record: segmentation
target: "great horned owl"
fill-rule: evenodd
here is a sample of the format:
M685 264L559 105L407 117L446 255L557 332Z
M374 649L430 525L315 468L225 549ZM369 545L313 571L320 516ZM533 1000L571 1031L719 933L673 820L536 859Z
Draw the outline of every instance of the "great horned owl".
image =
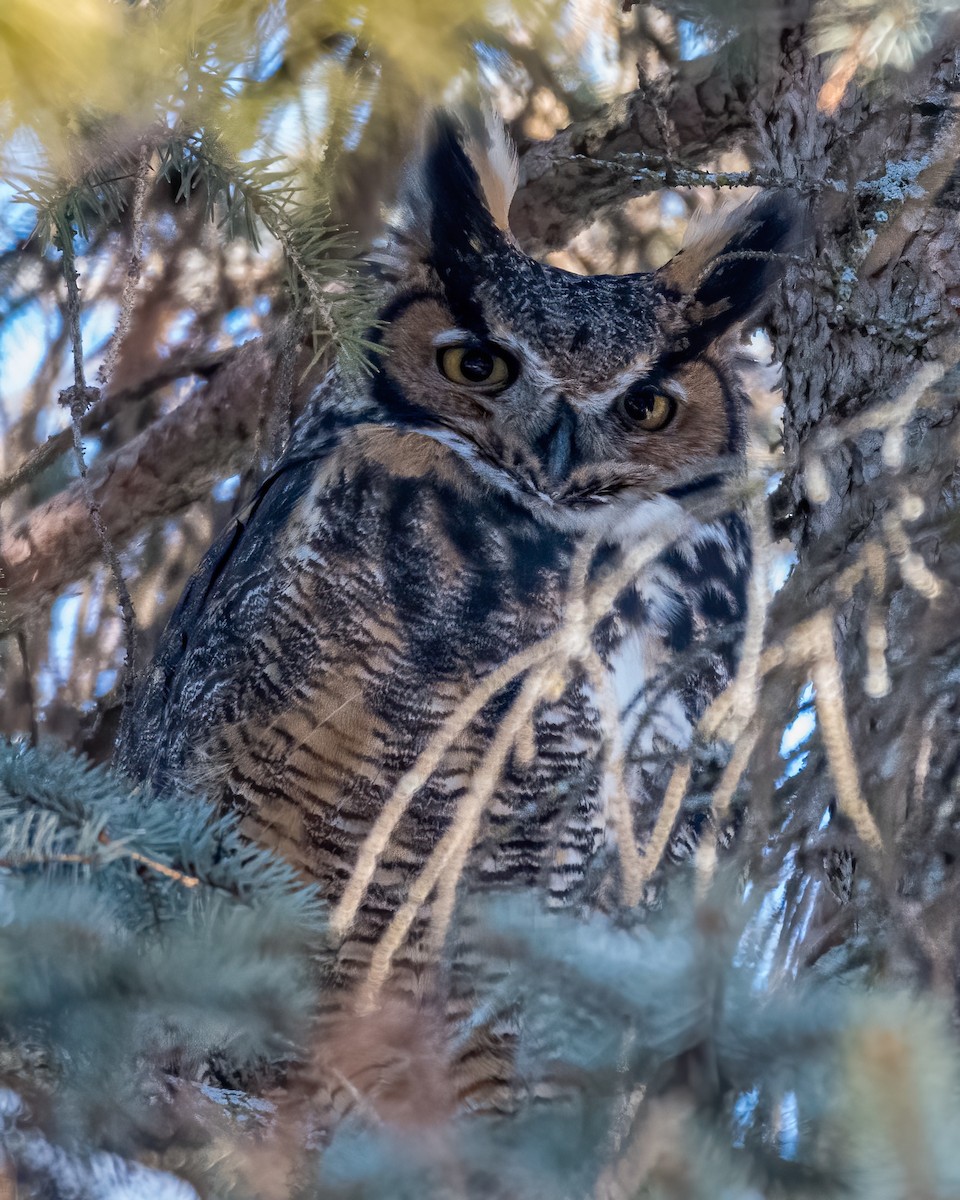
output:
M330 897L341 932L340 979L346 989L397 979L423 993L438 935L445 934L456 897L475 887L540 884L557 904L615 903L623 885L623 838L641 847L659 810L657 750L683 745L709 699L725 682L735 657L733 632L743 616L749 551L740 518L705 505L744 448L743 401L725 341L757 307L778 273L774 259L792 224L777 198L756 203L653 274L581 277L526 257L507 230L507 213L515 184L515 158L497 132L440 116L409 176L395 226L378 260L389 289L371 338L381 348L367 377L331 371L293 431L290 445L245 512L222 534L186 589L133 707L119 758L123 768L158 785L186 784L244 812L247 829L288 856Z

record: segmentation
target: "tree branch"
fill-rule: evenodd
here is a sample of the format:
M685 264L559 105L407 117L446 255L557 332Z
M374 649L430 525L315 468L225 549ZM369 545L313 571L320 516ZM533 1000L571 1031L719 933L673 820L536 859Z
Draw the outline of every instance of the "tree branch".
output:
M81 429L85 434L101 429L129 404L144 399L171 382L194 375L206 378L220 368L235 351L230 349L204 352L162 361L149 377L133 386L105 393L90 409L81 420ZM73 447L73 430L68 427L52 435L32 452L12 471L0 479L0 501L5 499L54 463Z
M668 86L656 95L649 85L615 101L599 114L571 125L548 141L531 146L521 160L521 185L511 211L511 227L525 249L536 256L563 245L582 227L634 197L664 186L660 180L638 181L628 172L607 169L605 161L616 162L617 154L651 154L691 166L755 135L756 124L750 112L773 73L768 67L767 37L749 47L741 36L715 54L681 63ZM665 126L664 112L669 111L669 126Z
M209 385L201 386L183 403L89 472L89 485L102 514L107 533L117 547L126 545L151 522L179 511L206 496L215 482L249 462L280 354L273 339L263 338L244 344L213 372ZM101 552L79 481L33 510L4 536L0 546L0 564L7 589L0 634L19 627L27 615L50 603L63 588L84 575ZM297 395L297 411L304 401L305 388Z

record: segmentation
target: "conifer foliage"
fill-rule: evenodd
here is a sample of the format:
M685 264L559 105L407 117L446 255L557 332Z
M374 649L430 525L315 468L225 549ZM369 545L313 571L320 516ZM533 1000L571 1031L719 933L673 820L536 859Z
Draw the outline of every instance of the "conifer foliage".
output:
M771 918L725 873L699 898L681 888L664 910L633 924L547 911L544 896L502 897L473 912L485 954L504 982L487 1003L523 1011L518 1066L532 1093L551 1084L553 1101L526 1103L509 1118L457 1118L441 1125L373 1122L361 1108L320 1145L308 1095L298 1108L279 1084L309 1048L311 1019L323 997L324 908L287 865L243 840L232 817L219 817L197 798L151 795L69 753L40 753L6 745L0 752L0 901L0 1093L7 1174L27 1196L120 1194L356 1198L600 1196L676 1200L849 1198L953 1196L960 1183L953 1148L959 1135L960 1058L946 1007L870 980L850 954L835 955L804 979L767 979L761 951ZM241 1090L271 1083L272 1101ZM641 1125L631 1123L641 1103L648 1109Z
M297 881L292 868L240 837L234 816L217 817L201 799L134 792L108 772L67 753L44 753L0 745L0 851L3 923L0 927L0 1015L3 1086L19 1099L27 1128L40 1127L60 1146L82 1157L91 1150L115 1149L130 1156L179 1142L181 1150L198 1141L195 1170L214 1135L198 1119L176 1118L189 1105L176 1087L279 1071L304 1044L313 1007L325 915L314 893Z

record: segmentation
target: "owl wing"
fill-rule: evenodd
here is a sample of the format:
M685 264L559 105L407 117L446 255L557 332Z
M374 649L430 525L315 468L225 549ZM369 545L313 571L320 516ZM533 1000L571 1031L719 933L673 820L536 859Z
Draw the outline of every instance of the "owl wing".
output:
M714 698L727 686L735 672L739 658L751 565L749 529L737 512L702 526L693 536L680 541L662 556L647 586L646 612L656 633L654 645L645 640L646 674L637 678L636 656L630 657L630 638L626 639L614 666L624 719L624 739L638 834L643 837L651 828L670 773L680 754L690 748L697 725ZM709 812L692 808L681 813L669 847L670 858L685 858L695 845ZM701 763L695 776L694 792L709 792Z
M340 441L334 433L296 446L264 480L247 506L222 532L189 581L162 636L149 673L141 681L125 718L118 744L116 762L121 770L162 787L177 780L193 738L202 737L203 728L230 719L230 695L245 685L251 640L261 626L261 612L277 582L274 570L278 544L288 541L295 524L294 513L327 459L335 453Z

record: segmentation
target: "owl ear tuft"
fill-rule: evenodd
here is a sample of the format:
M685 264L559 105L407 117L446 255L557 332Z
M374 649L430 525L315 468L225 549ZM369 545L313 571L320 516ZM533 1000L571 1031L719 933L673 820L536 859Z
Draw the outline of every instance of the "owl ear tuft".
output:
M508 212L518 182L517 156L500 119L490 111L469 110L460 117L441 111L430 120L418 155L407 168L396 207L390 219L388 243L367 257L396 274L418 263L429 262L435 265L452 257L465 259L499 248L509 239Z
M690 315L698 344L704 344L723 335L734 326L759 315L763 303L783 275L786 257L797 248L803 232L804 214L796 199L784 193L770 193L707 222L693 221L681 251L657 273L664 283L693 302Z
M519 164L516 149L499 115L486 106L483 110L472 109L467 112L464 119L466 132L463 147L476 173L483 202L498 229L505 234L510 234L509 211L519 180Z

